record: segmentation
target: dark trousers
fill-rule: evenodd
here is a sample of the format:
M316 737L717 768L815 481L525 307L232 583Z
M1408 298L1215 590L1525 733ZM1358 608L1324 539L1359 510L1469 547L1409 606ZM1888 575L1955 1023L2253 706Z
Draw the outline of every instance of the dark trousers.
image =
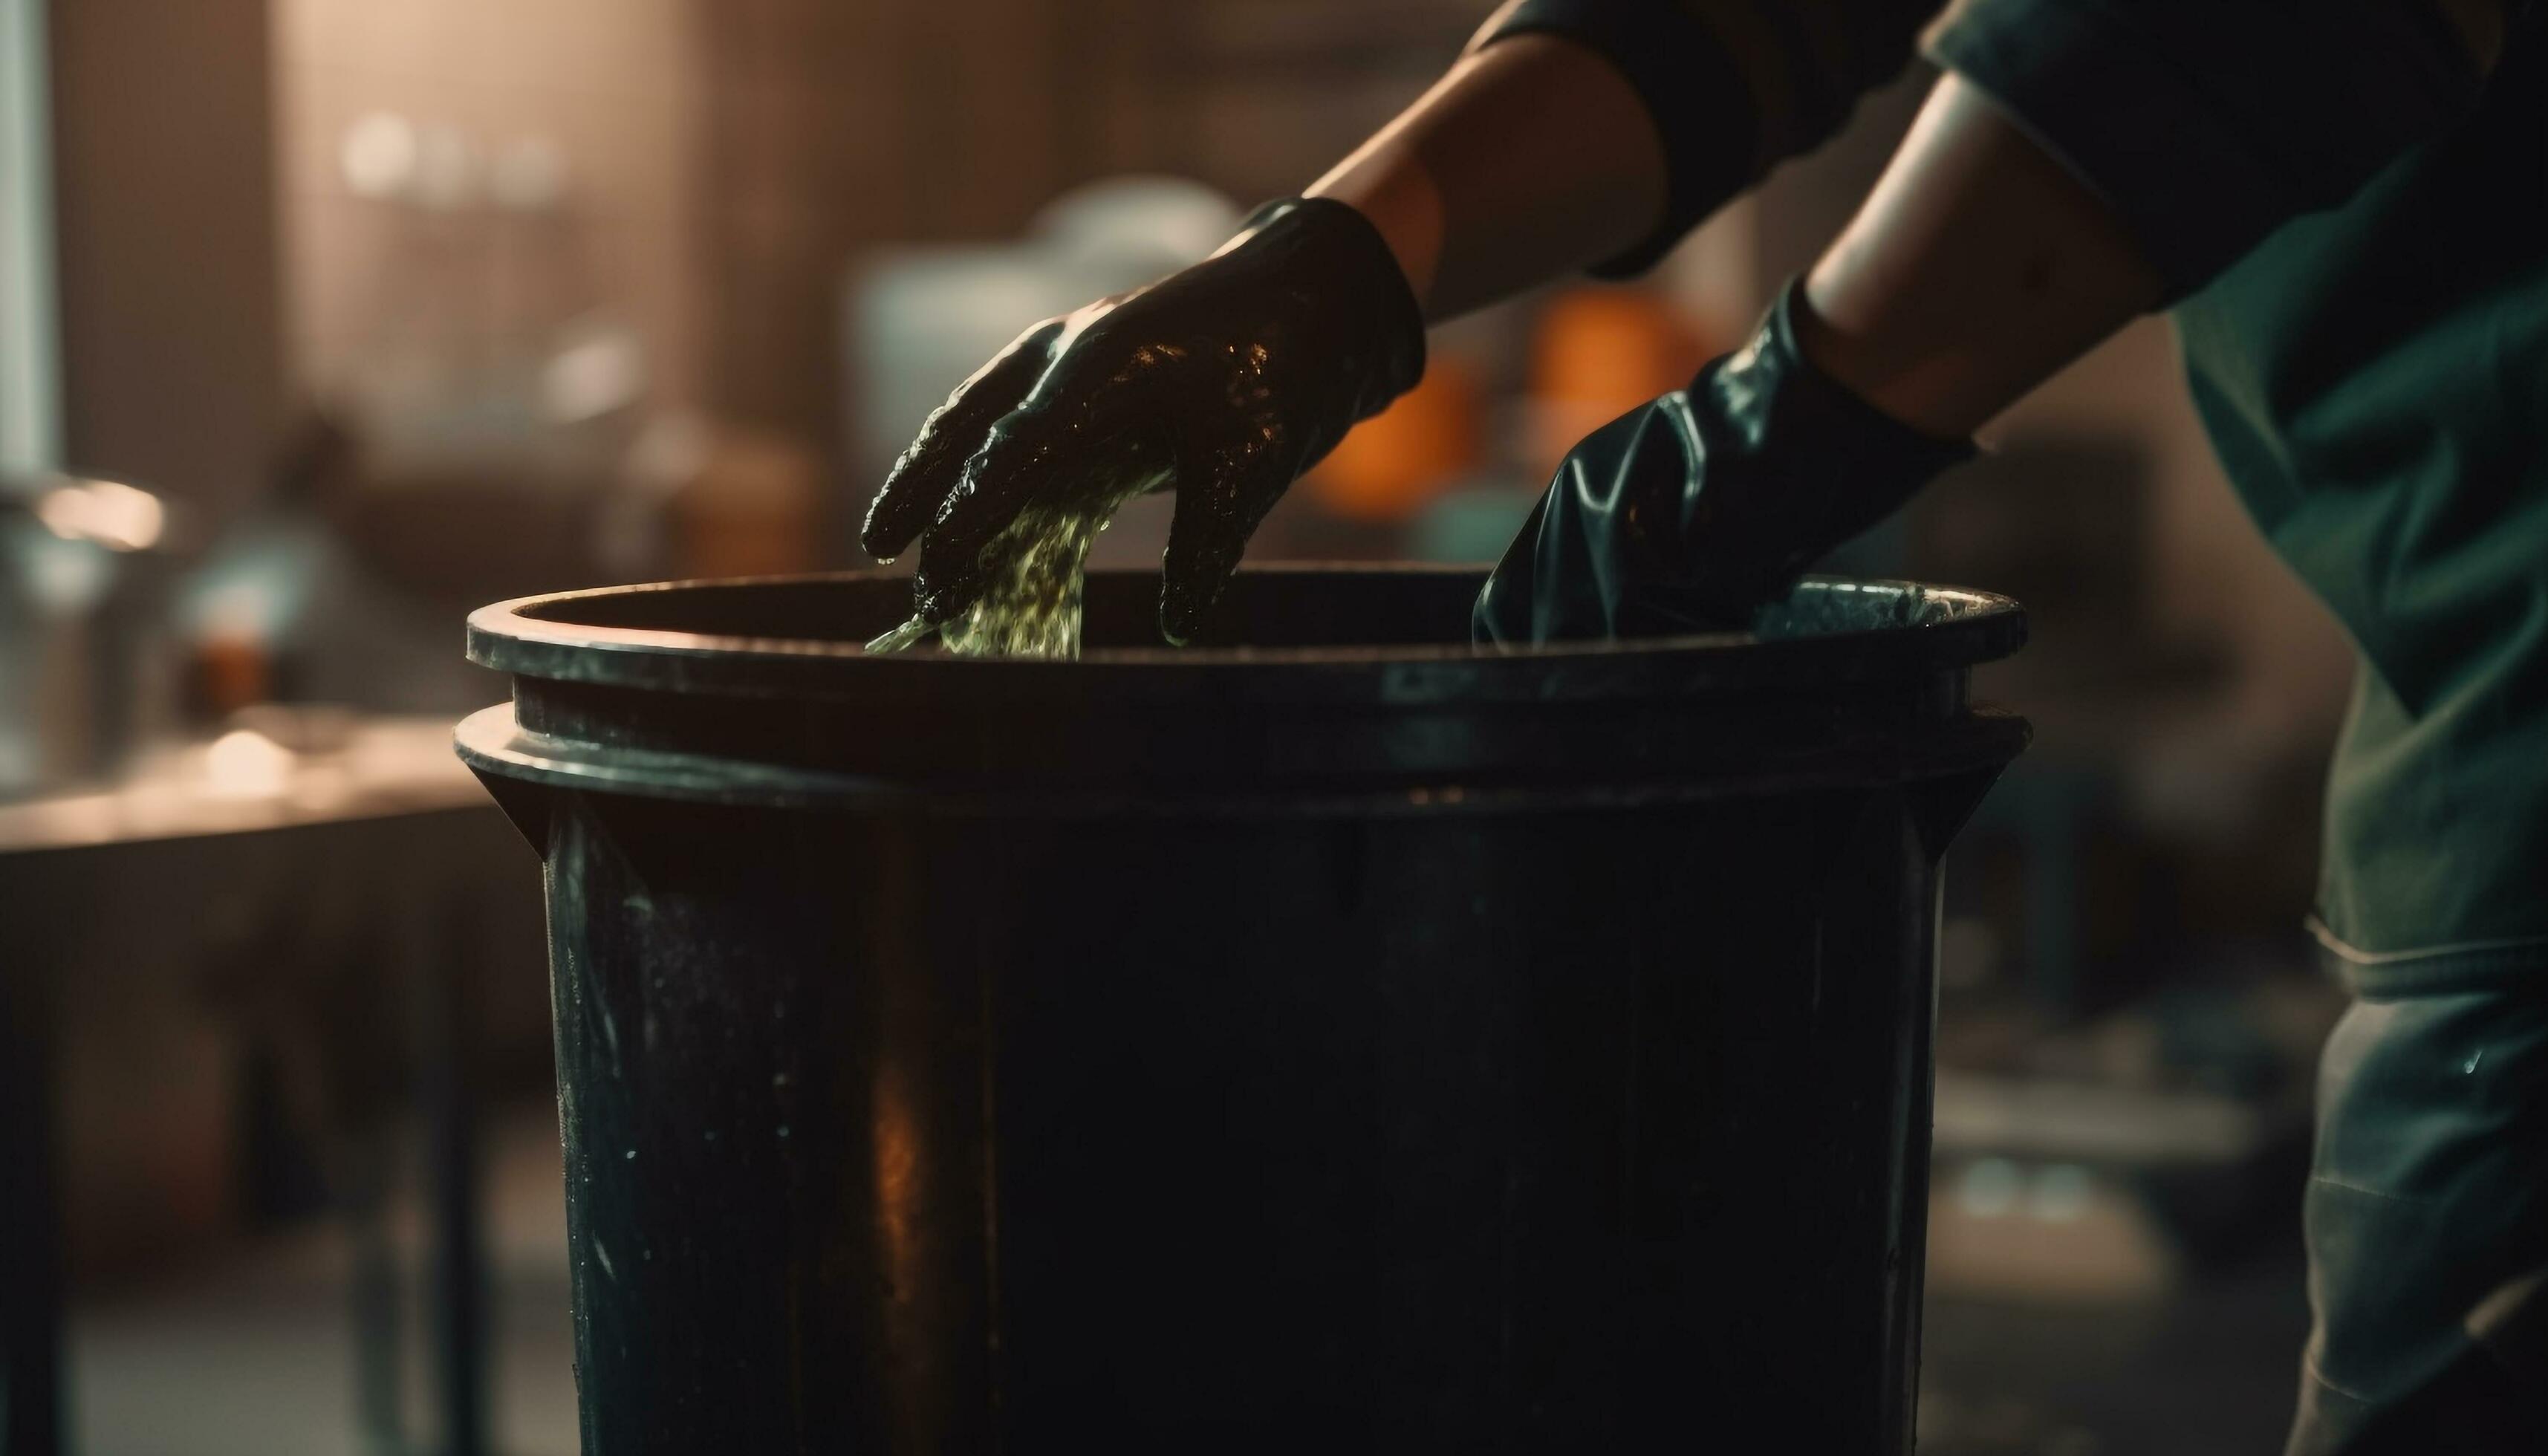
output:
M2350 967L2360 997L2332 1034L2320 1065L2317 1150L2305 1208L2315 1327L2304 1360L2299 1409L2286 1456L2441 1456L2445 1453L2548 1453L2548 954L2526 974L2502 974L2500 961L2459 976L2426 962L2412 985L2379 976L2380 967Z

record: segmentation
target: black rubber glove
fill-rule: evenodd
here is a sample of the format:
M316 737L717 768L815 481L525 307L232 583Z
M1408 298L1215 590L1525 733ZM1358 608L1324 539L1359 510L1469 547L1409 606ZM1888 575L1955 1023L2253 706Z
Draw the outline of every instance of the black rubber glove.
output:
M1415 385L1424 364L1423 320L1417 301L1381 235L1357 210L1330 199L1288 199L1261 207L1241 232L1210 258L1150 286L1035 325L953 394L894 465L864 525L867 551L888 560L921 535L915 614L937 624L965 611L1021 546L1020 513L1109 512L1127 494L1173 487L1179 498L1166 554L1159 625L1170 642L1185 641L1221 592L1257 524L1294 480L1326 454L1349 428Z
M1597 430L1569 453L1535 510L1478 596L1472 632L1480 643L1514 644L1732 630L1747 625L1755 608L1785 593L1812 561L1888 514L1937 474L1972 456L1969 442L1936 440L1884 415L1805 362L1793 326L1802 285L1790 283L1747 346L1706 366L1688 389L1668 394Z

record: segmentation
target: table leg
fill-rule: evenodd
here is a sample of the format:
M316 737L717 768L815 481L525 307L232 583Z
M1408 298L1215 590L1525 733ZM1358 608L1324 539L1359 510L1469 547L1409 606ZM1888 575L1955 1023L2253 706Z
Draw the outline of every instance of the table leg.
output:
M19 949L0 969L0 1452L8 1456L55 1456L68 1444L63 1397L62 1231L52 1091L51 1001L47 979L51 962L31 934L10 936Z
M428 1076L442 1085L431 1091L430 1161L435 1337L448 1456L484 1456L487 1451L485 1268L476 1142L477 1123L470 1090L455 1068L439 1068Z
M400 1259L388 1227L384 1152L397 1139L386 1130L353 1138L344 1158L361 1164L342 1209L352 1251L348 1309L354 1332L357 1386L357 1417L367 1448L381 1456L408 1456L403 1374L402 1281Z
M465 908L447 905L418 943L426 958L421 1077L427 1139L427 1195L431 1234L431 1291L438 1389L443 1416L444 1456L486 1456L490 1448L487 1405L486 1281L479 1160L479 1125L472 1041L463 986L468 943Z

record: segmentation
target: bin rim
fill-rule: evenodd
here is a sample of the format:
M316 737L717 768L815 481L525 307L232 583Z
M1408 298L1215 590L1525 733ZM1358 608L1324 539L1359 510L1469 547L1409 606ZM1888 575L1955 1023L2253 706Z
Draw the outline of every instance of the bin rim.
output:
M1273 784L1237 789L1156 784L1044 785L956 783L764 763L727 756L609 747L525 730L510 704L498 703L467 716L453 731L454 752L492 790L504 779L560 790L743 807L923 812L941 818L1121 819L1386 819L1639 809L1874 785L1908 786L1976 774L1995 775L2031 742L2031 724L2013 711L1984 707L1893 747L1860 746L1748 767L1742 775L1696 772L1599 774L1565 783L1468 783L1457 775L1368 786ZM497 794L510 813L526 809ZM525 827L536 848L542 837Z
M1243 682L1294 690L1317 679L1379 680L1386 698L1546 696L1554 674L1571 697L1648 696L1667 684L1715 691L1750 685L1893 680L1960 669L2013 655L2026 641L2025 610L2010 597L1970 589L1897 580L1808 576L1798 592L1910 594L1947 606L1944 620L1772 637L1742 631L1481 650L1467 643L1224 647L1106 647L1087 650L1076 660L867 653L858 640L735 635L574 621L577 605L660 593L743 592L897 581L895 573L857 571L671 581L523 595L481 607L468 618L467 655L473 663L519 678L721 695L847 694L913 682L923 673L935 684L1053 690L1064 676L1093 690L1120 691L1141 682L1172 691L1224 692ZM1484 568L1431 564L1283 563L1246 566L1244 577L1305 576L1359 572L1479 578ZM1154 577L1155 573L1116 570L1090 576Z

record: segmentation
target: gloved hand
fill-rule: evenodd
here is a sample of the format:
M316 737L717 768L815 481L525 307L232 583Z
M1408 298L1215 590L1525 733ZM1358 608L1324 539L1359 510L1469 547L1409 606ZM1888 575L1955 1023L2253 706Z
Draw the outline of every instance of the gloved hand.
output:
M1799 349L1795 328L1802 284L1790 283L1746 347L1706 365L1689 388L1666 395L1593 432L1569 454L1534 511L1484 588L1473 609L1473 635L1480 643L1516 644L1731 630L1747 625L1754 608L1784 593L1813 560L1888 514L1937 474L1972 456L1969 442L1936 440L1888 417L1813 368Z
M1130 495L1172 486L1179 498L1166 551L1159 626L1170 642L1186 641L1223 590L1254 528L1291 483L1329 451L1349 428L1415 385L1424 364L1423 318L1408 282L1379 232L1357 210L1330 199L1290 199L1262 207L1239 234L1210 258L1150 286L1035 325L954 393L893 466L864 524L863 545L883 560L922 537L914 608L930 624L958 616L1034 543L1018 521L1104 514Z

